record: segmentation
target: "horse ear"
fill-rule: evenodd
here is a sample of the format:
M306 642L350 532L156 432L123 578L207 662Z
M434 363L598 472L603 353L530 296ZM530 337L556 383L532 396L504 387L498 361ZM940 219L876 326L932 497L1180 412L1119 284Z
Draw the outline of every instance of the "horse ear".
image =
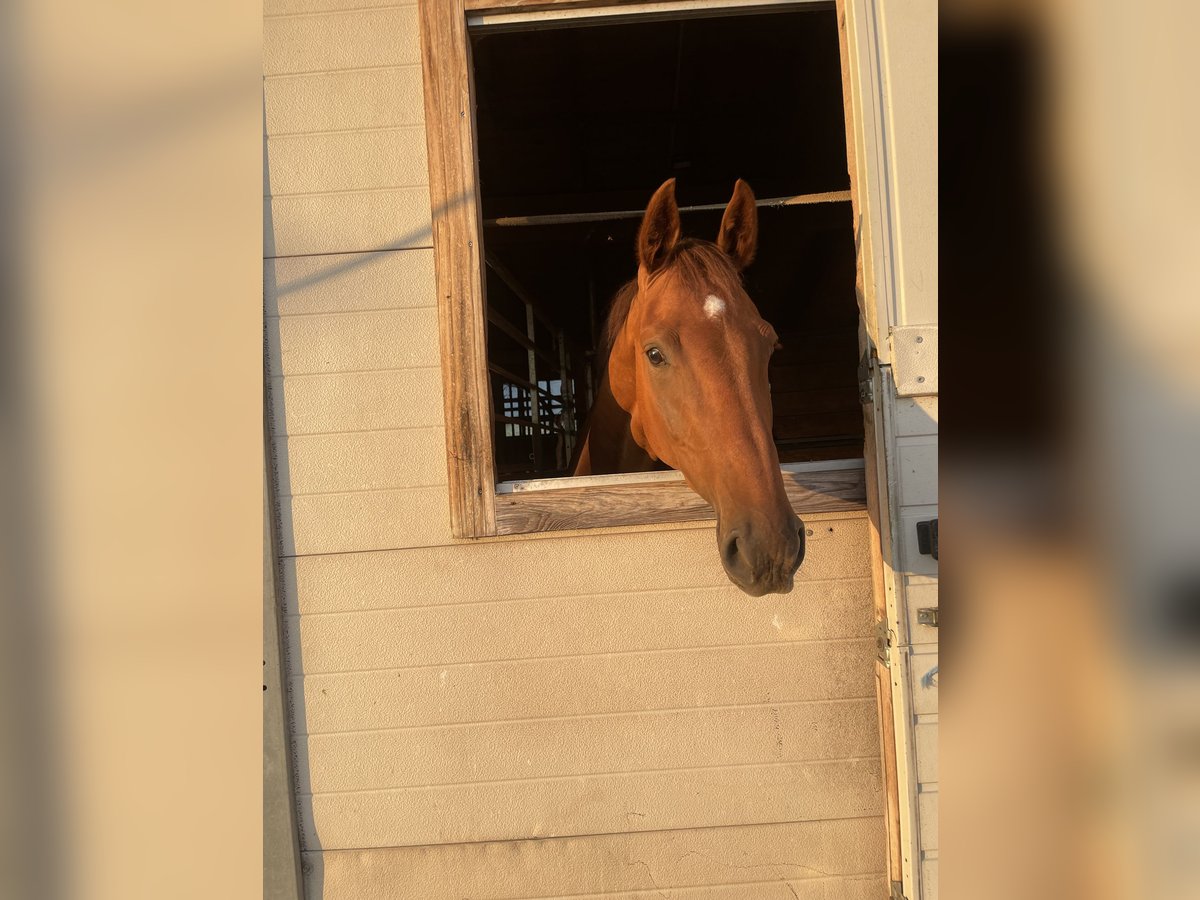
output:
M649 202L639 231L637 248L639 264L650 274L661 266L681 236L681 226L679 212L675 198L675 179L671 178L659 187Z
M732 198L725 211L716 243L731 259L739 270L748 266L754 259L757 243L757 208L754 194L747 183L741 179L737 179Z

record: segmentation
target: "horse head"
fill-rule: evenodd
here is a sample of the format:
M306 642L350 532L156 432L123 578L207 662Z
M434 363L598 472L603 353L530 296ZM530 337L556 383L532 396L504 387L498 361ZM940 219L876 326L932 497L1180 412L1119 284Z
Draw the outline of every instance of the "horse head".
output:
M753 259L757 243L757 213L754 195L746 183L738 179L715 243L682 238L673 178L657 189L645 212L637 242L638 274L628 288L623 322L610 321L612 347L607 368L608 385L616 402L627 414L632 439L646 454L682 472L688 484L715 508L720 559L730 580L750 596L789 592L804 553L803 527L786 496L773 436L768 363L779 342L773 327L763 319L742 285L741 272Z

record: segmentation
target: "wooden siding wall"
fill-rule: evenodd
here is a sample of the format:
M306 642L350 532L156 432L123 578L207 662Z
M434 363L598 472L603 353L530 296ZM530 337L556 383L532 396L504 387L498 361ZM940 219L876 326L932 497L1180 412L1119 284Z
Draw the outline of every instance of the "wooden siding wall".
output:
M630 529L476 542L453 540L450 531L415 7L358 0L266 0L264 59L267 161L264 179L267 334L292 709L306 882L309 898L629 896L863 898L883 895L885 843L872 668L871 586L865 514L811 516L808 558L792 595L751 600L728 584L718 564L711 525Z

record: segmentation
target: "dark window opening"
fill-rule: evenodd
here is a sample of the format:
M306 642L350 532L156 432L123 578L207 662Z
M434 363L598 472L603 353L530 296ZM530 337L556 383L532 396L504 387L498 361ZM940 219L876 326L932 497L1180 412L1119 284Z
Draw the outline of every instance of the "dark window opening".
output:
M831 6L792 12L475 34L472 38L481 196L487 266L488 352L498 480L566 475L597 381L594 353L612 295L636 273L635 238L644 206L661 182L675 176L680 207L719 204L721 209L683 213L684 236L713 240L737 177L747 180L759 200L849 190L836 13ZM856 259L850 202L842 201L759 208L759 249L745 276L748 293L782 338L770 368L776 442L782 463L861 456L864 431L857 387Z

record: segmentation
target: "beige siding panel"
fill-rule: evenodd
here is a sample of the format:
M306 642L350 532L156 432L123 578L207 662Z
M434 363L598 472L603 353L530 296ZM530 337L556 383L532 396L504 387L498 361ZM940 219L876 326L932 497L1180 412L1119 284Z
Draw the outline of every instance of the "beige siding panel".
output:
M305 662L306 674L380 668L449 665L483 661L769 643L803 639L804 628L785 624L789 612L748 609L736 587L652 594L607 595L482 604L466 604L302 616L289 629ZM869 595L868 583L827 582L800 592L800 602L821 603L825 597L849 595L862 604ZM829 639L869 640L860 628L854 637L837 636ZM322 498L294 498L295 505Z
M300 791L318 793L490 782L675 769L873 757L879 748L874 700L865 700L718 710L702 709L568 719L498 723L315 736L299 743Z
M939 675L935 671L938 666L938 653L914 653L910 658L910 667L912 678L913 711L915 715L935 715L938 711L938 689Z
M938 503L938 446L936 438L908 438L899 443L895 471L899 481L899 499L902 505L932 505Z
M282 525L281 542L284 556L350 552L369 549L445 544L451 540L447 491L443 485L426 488L281 497Z
M272 137L267 139L267 166L264 170L264 196L275 196L357 190L426 186L428 181L424 127L419 125L402 128L361 132L345 132Z
M397 4L395 0L264 0L263 7L264 17L270 17L293 14L305 14L355 10L369 8L379 8L400 5L412 5L410 4Z
M939 812L938 791L923 791L918 796L921 847L923 851L937 850L939 845L938 837L939 827L938 810Z
M263 29L263 69L266 76L412 64L420 62L416 6L265 19Z
M347 253L431 247L431 219L428 188L422 187L341 193L276 197L264 199L264 245L266 257Z
M267 315L299 315L391 309L436 308L433 255L431 250L416 250L271 259L264 261L266 308Z
M310 734L557 717L566 718L679 709L874 697L873 645L868 642L807 642L748 647L690 649L668 653L629 653L319 675L293 678L293 696L300 702L297 727Z
M306 375L391 369L426 368L440 365L437 338L437 310L428 308L419 309L288 317L269 317L266 322L271 375Z
M441 369L431 368L393 371L272 378L272 396L275 433L293 435L438 426L442 426Z
M881 821L866 818L635 834L619 834L526 841L310 853L305 856L309 895L332 900L501 900L522 897L589 897L602 886L608 892L661 898L663 891L680 898L682 889L699 888L703 897L785 898L789 900L877 900L885 895L881 875L885 865ZM713 885L728 886L717 894L706 887Z
M788 763L712 769L630 773L301 796L304 827L322 849L398 846L720 826L738 824L803 821L881 815L883 794L878 759L807 763Z
M266 131L269 136L419 125L424 121L422 67L410 66L302 75L279 76L265 79L263 85Z
M285 566L285 592L290 612L310 613L417 606L468 600L474 601L637 592L659 585L677 588L729 585L717 558L714 528L703 526L641 532L606 532L578 536L512 539L372 554L359 554L297 560ZM792 599L803 595L802 584L820 579L870 578L866 514L813 522L805 560L797 576L797 593L751 598L728 589L746 609L804 613L806 607ZM303 426L338 424L332 415L317 416L354 387L382 392L388 381L373 387L361 376L319 376L287 380L289 385L331 381L339 391L329 400L332 386L321 384L318 397L297 393L294 402ZM288 428L292 431L334 431L335 427ZM379 400L369 397L362 402L369 411ZM440 425L440 390L434 415ZM409 396L395 388L392 397ZM439 380L441 372L429 370Z
M894 405L894 424L895 432L898 437L906 437L938 434L938 397L934 395L908 398L896 398Z
M938 781L938 733L937 724L936 720L918 722L914 730L917 765L917 780L922 783L933 783Z
M936 856L930 859L923 860L921 864L921 900L938 900L939 894L939 872L938 859Z
M439 427L413 429L288 437L284 450L286 463L279 467L280 483L277 490L281 496L435 486L447 483L447 473L444 458L444 430Z

